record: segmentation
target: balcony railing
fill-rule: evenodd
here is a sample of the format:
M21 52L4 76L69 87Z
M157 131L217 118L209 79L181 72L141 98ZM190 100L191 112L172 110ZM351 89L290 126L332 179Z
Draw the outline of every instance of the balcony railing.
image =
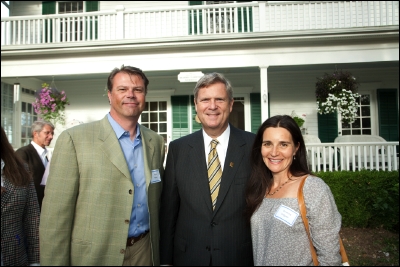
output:
M399 157L398 152L399 146L399 142L358 142L354 143L317 143L313 144L309 143L306 144L309 166L312 171L331 171L340 170L355 171L364 169L373 170L384 170L389 171L398 170L399 166Z
M72 43L117 40L134 40L148 38L159 38L210 35L233 34L256 32L275 32L330 29L341 29L361 27L375 27L399 25L398 1L336 1L330 2L306 1L308 2L255 3L257 2L243 3L176 7L166 8L126 9L122 6L117 6L115 10L94 12L55 15L23 16L1 18L1 41L2 49L17 45L33 45L63 43L68 42Z

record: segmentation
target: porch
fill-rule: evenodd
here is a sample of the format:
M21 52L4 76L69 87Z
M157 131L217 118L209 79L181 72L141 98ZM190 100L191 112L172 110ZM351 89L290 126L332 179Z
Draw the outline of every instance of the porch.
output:
M158 42L162 39L169 41L185 38L189 40L205 40L211 36L222 38L239 37L248 38L252 36L272 37L295 36L307 36L320 32L328 32L333 34L378 31L392 30L392 26L398 26L399 22L398 1L328 1L259 3L254 2L244 3L135 9L127 9L123 6L116 6L115 10L55 15L25 16L17 16L5 18L1 18L1 38L2 54L9 50L14 50L53 46L92 46L102 44L111 44L117 40L137 43L144 42Z

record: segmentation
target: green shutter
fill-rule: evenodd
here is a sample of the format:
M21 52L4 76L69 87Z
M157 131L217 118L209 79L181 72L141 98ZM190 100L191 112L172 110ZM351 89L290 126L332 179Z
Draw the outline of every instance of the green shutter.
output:
M171 96L172 112L172 140L174 140L189 134L189 121L188 114L189 96L185 95L186 96Z
M262 123L261 118L261 98L260 93L251 93L250 96L251 116L251 132L256 133L258 133L257 132L259 128Z
M85 1L86 5L86 12L99 11L99 2L97 1Z
M398 97L396 89L377 89L378 108L379 128L379 135L387 141L399 141L399 120L398 116L399 112L398 105Z
M93 18L89 18L86 22L86 40L97 40L98 38L98 18L99 17L95 16ZM86 7L85 6L85 11L88 12L99 11L99 2L97 1L85 1ZM93 34L93 26L94 28L94 37ZM93 25L93 20L94 18L94 23Z
M42 4L42 15L55 14L56 14L56 1L43 1ZM45 42L51 42L53 41L52 30L53 28L52 21L50 21L50 27L48 30L48 25L49 25L47 20L45 20L44 27Z
M195 108L194 99L194 95L191 95L190 99L190 103L192 108L192 132L194 132L201 129L202 127L203 126L199 123L195 121L196 112Z
M318 117L318 136L322 143L333 142L338 135L338 119L336 111L335 113L327 114L321 114L317 113Z
M202 10L199 10L199 13L196 12L198 11L196 10L194 11L190 10L188 19L189 21L189 35L195 34L199 34L203 33L202 24ZM189 1L189 5L191 6L198 5L202 5L203 3L203 1ZM192 32L192 21L191 17L193 12L194 12L194 32ZM200 32L197 31L197 14L198 14L199 14L199 28Z
M249 7L247 11L247 7L240 7L242 8L238 8L238 31L241 32L253 32L253 24L252 11L252 7ZM236 3L241 3L250 2L252 1L236 1ZM250 25L249 26L249 31L248 29L248 25L247 20L249 16L249 21ZM243 30L242 23L242 18L243 16L244 28Z
M56 14L56 1L43 1L42 4L42 15L52 14Z

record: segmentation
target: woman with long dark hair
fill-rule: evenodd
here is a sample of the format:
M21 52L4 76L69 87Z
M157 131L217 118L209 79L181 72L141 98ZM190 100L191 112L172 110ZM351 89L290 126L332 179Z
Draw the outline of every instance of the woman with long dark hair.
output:
M298 189L301 181L305 180L303 191L313 244L316 249L320 265L341 265L341 258L339 251L339 233L341 226L341 216L338 211L332 194L327 184L321 179L313 175L308 169L305 144L300 130L294 120L288 115L270 117L259 128L253 145L252 156L252 172L246 188L247 214L251 224L254 265L283 265L287 266L294 265L313 265L309 240L300 213L297 198Z
M33 181L25 163L19 158L16 155L13 148L8 140L3 127L1 127L1 266L15 266L38 265L40 260L39 253L39 225L40 215L39 206Z

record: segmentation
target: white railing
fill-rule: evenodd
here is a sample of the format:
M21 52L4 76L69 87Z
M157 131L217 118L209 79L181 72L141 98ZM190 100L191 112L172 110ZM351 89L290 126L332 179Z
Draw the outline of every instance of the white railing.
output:
M116 10L56 15L20 16L1 18L1 41L2 49L8 46L47 44L71 42L84 42L114 40L173 37L180 36L190 36L244 33L255 32L267 32L349 28L399 25L399 1L335 1L331 2L323 1L308 1L306 2L259 3L255 2L228 4L187 6L164 8L126 9L122 6L117 6Z
M331 171L340 170L355 171L364 169L373 170L382 170L391 171L399 169L399 157L398 152L399 146L399 142L356 142L354 143L310 143L306 144L309 166L312 171Z

